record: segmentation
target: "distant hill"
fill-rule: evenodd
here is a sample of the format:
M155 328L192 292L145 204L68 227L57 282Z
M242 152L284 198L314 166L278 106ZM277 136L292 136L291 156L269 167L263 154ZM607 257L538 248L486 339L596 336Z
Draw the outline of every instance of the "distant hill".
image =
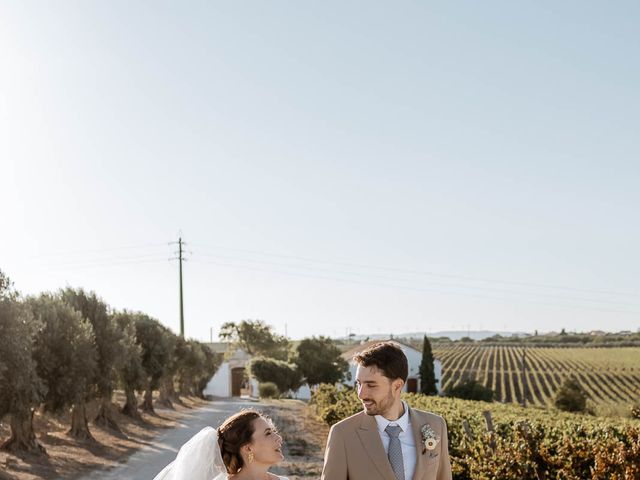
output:
M418 339L422 339L425 334L430 338L447 337L453 340L458 340L464 337L469 337L475 340L480 340L497 335L504 337L519 337L531 335L525 332L496 331L482 330L477 331L471 330L453 331L421 332L414 332L393 334L393 338ZM348 340L360 342L367 339L371 340L388 339L391 334L361 334L352 336ZM340 340L347 340L344 337Z

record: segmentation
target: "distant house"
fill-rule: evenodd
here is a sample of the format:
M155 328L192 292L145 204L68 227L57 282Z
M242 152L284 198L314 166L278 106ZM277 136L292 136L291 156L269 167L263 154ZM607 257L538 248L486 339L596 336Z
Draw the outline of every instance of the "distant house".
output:
M219 397L238 397L243 396L258 397L258 383L256 379L248 377L248 364L252 356L241 349L236 349L232 354L227 356L204 390L204 394ZM420 383L419 368L422 358L422 352L402 342L397 342L400 346L408 359L409 373L403 392L420 392ZM377 340L360 344L343 353L342 357L349 363L349 373L344 383L353 386L355 382L357 364L353 360L353 356L381 340ZM311 399L311 388L306 384L295 392L289 392L292 397L305 400ZM434 369L437 391L441 393L442 366L440 360L434 358ZM208 343L207 346L219 355L225 355L229 346L227 343Z
M207 385L204 391L204 395L210 395L218 397L223 397L258 396L258 382L254 379L248 379L246 372L247 364L251 359L251 355L241 349L236 349L232 354L225 359ZM228 349L228 343L208 343L207 346L217 354L224 356Z
M259 395L259 384L257 380L249 376L248 365L252 356L242 349L238 348L229 355L228 352L229 344L225 343L208 343L207 346L217 354L221 355L226 357L214 375L208 383L204 391L205 395L227 398L232 397L248 397L257 398ZM309 400L311 396L310 388L305 384L298 391L289 393L294 398Z
M420 392L421 383L419 369L422 359L422 352L407 344L392 340L400 346L407 358L408 362L408 377L403 390L404 392L413 393ZM344 382L352 386L355 385L355 381L357 365L353 358L357 354L363 351L369 347L384 340L375 340L360 344L343 353L342 356L349 364L349 368L350 380ZM441 392L442 364L440 360L434 358L434 370L436 382L436 387L439 394Z

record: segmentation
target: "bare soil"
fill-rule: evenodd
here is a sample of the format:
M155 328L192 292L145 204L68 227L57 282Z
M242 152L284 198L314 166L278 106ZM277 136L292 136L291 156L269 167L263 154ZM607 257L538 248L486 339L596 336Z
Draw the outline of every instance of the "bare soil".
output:
M207 402L197 398L182 397L184 405L175 404L175 410L156 407L156 416L141 412L142 420L136 421L117 412L114 405L114 415L123 433L119 433L98 426L90 422L90 430L96 441L79 441L66 434L70 427L70 417L68 413L55 416L37 411L34 420L34 427L38 440L46 449L48 455L20 454L16 455L0 451L0 480L75 479L94 469L105 469L125 461L127 457L140 448L152 444L155 436L163 430L177 426L182 418ZM7 423L0 423L0 443L9 438L10 431ZM98 404L89 404L87 411L88 418L94 418L98 410ZM114 397L116 403L122 405L124 401L124 395L118 391Z
M316 480L320 478L323 464L323 454L329 429L327 425L317 420L312 409L304 402L297 400L275 400L267 402L262 410L271 417L284 439L284 447L285 460L271 471L280 475L285 475L291 480Z

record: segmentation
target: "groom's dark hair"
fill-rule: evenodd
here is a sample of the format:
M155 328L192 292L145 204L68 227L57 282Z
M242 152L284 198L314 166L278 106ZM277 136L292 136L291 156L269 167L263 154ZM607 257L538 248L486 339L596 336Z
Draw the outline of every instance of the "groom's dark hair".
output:
M399 378L406 382L408 375L408 362L406 357L399 344L389 341L376 343L353 357L353 360L359 365L365 367L370 367L374 366L381 371L384 376L392 380Z

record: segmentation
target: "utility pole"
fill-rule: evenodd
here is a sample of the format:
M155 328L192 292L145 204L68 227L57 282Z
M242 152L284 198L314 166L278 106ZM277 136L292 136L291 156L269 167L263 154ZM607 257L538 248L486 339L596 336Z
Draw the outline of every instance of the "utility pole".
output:
M183 297L183 283L182 264L183 258L182 241L180 236L178 243L179 247L179 278L180 300L180 334L183 339L184 337L184 320Z
M183 257L184 253L183 247L187 243L182 241L180 236L178 242L171 242L171 244L178 243L178 256L177 260L179 261L179 292L180 314L180 336L184 339L184 312L183 289L183 274L182 263L187 260ZM176 258L172 259L176 261Z

